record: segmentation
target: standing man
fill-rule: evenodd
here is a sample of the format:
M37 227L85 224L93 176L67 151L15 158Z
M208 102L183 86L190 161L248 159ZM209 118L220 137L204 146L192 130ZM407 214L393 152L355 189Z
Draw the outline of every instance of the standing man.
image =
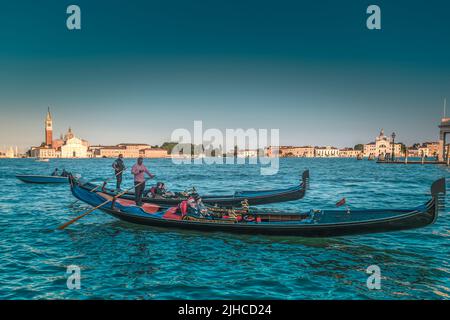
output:
M118 158L113 162L112 166L114 169L116 177L116 191L120 191L121 189L120 190L122 179L122 174L125 169L125 166L123 160L123 154L119 154Z
M154 176L154 175L150 173L148 169L143 164L143 158L139 157L136 164L134 165L133 166L131 171L134 176L135 192L135 201L137 206L141 206L142 204L142 197L145 187L145 182L144 173L145 173L151 178L155 177Z

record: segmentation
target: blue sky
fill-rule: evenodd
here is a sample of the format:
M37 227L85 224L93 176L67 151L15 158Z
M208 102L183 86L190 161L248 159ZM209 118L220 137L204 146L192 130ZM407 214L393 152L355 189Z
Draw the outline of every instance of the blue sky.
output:
M1 1L0 17L0 145L17 145L24 147L39 144L43 139L43 122L48 105L53 110L55 134L64 133L70 125L77 135L95 144L114 144L122 142L143 142L158 144L168 140L172 131L177 128L192 128L194 120L203 120L205 128L279 128L281 144L350 146L371 141L382 127L388 133L395 130L399 140L408 143L438 139L437 125L442 114L444 96L450 98L450 3L446 1L298 1L210 0L84 1L86 0ZM68 4L80 5L82 13L82 31L68 31L65 25ZM380 5L382 13L382 31L366 30L366 9L369 4Z

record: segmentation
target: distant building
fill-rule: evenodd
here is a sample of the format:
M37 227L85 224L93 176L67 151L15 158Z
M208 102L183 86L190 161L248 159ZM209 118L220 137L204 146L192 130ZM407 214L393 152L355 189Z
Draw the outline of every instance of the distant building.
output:
M421 157L427 157L432 155L430 153L429 155L429 150L425 145L424 147L423 145L418 148L418 156Z
M275 147L271 146L267 148L266 149L266 155L269 157L273 157L278 155L280 157L314 157L314 152L315 148L311 146L303 146L299 147L295 146L285 146Z
M98 146L94 147L96 148L90 149L94 156L95 157L111 158L115 158L119 156L119 154L123 154L124 157L129 158L133 157L134 153L133 156L126 152L126 151L125 147L111 146L106 146L96 147Z
M408 157L437 157L439 154L439 142L426 142L422 144L416 144L412 146L407 149L408 153Z
M351 158L361 156L363 152L360 150L356 150L352 148L344 148L339 150L339 157L346 158Z
M439 142L425 142L422 147L427 149L426 154L427 152L427 156L432 157L437 157L439 154Z
M71 136L73 137L66 140L65 141L64 145L61 146L61 158L87 158L88 156L88 146L80 139L75 137L75 136Z
M242 150L238 150L237 153L237 157L243 158L254 157L258 157L258 153L259 153L257 149L246 149Z
M136 158L140 157L149 158L164 158L168 156L167 150L159 148L153 148L147 144L122 143L115 146L95 146L89 147L94 157L115 158L122 154L124 158Z
M322 157L320 158L327 157L339 157L339 149L335 147L329 146L325 146L327 147L316 147L315 150L315 157Z
M168 157L168 153L167 150L160 148L147 148L142 150L140 155L145 158L164 158Z
M72 131L72 130L70 126L67 132L64 136L63 140L66 141L75 137L73 132Z
M13 147L10 147L5 153L5 157L8 158L14 158L16 157L16 153L14 151Z
M278 157L279 155L279 147L270 146L265 148L265 155L268 157Z
M384 130L382 129L379 134L376 138L375 141L364 145L364 156L367 157L373 156L376 157L382 156L383 157L387 155L391 155L392 151L392 139L384 135ZM401 144L395 143L394 149L395 155L401 155Z
M141 150L146 148L150 148L152 147L148 144L138 143L121 143L116 146L123 147L124 147L128 150Z
M29 152L31 157L42 158L54 158L59 157L59 153L53 146L53 127L52 116L50 112L50 107L48 110L44 123L44 131L45 129L44 138L44 142L41 146L37 147L32 147Z
M52 118L50 111L50 108L48 108L47 117L46 115L45 124L45 146L49 148L52 148L53 137Z
M32 147L30 151L30 155L31 157L40 158L55 158L60 157L60 152L59 152L52 148L45 146L43 147Z
M407 148L407 156L411 158L420 157L418 148L417 148L413 146Z
M90 156L88 150L89 145L88 141L77 138L70 127L64 137L61 136L60 139L52 140L53 136L53 123L52 116L49 108L45 120L45 141L40 147L32 147L29 152L31 157L44 158L85 158Z
M61 138L60 139L56 139L52 141L52 148L54 148L56 150L60 150L62 146L63 144L64 146L64 139L61 134Z

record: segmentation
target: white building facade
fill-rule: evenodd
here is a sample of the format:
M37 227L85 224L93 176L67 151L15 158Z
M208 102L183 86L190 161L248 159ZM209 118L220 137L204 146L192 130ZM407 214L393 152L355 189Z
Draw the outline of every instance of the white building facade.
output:
M324 158L329 157L339 157L339 149L329 146L325 146L327 147L319 147L315 148L315 156L318 157Z
M61 145L61 157L64 158L87 158L88 156L88 147L84 141L74 136L73 137L68 139L62 147Z
M392 151L392 139L384 135L384 130L382 129L379 134L376 138L375 141L364 145L364 156L367 157L373 156L374 157L382 157L387 155L391 155ZM400 156L401 154L401 144L395 143L394 149L395 155Z

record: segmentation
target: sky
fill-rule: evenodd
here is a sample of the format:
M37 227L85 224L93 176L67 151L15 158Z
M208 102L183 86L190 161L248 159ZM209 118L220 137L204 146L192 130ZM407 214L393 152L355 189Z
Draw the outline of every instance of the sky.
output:
M290 0L149 0L109 1L77 0L8 1L0 0L0 148L14 144L24 149L44 141L43 124L48 106L53 113L55 137L71 126L76 135L94 144L116 144L124 142L141 142L155 145L170 140L171 133L178 128L193 130L193 120L202 120L204 128L279 129L281 145L331 145L342 147L373 141L382 127L388 135L395 130L398 140L407 144L438 139L438 125L443 113L444 96L450 101L450 1L394 1L328 0L312 1ZM71 3L81 7L81 30L69 31L66 27L66 9ZM381 30L368 30L366 9L371 3L381 7Z

